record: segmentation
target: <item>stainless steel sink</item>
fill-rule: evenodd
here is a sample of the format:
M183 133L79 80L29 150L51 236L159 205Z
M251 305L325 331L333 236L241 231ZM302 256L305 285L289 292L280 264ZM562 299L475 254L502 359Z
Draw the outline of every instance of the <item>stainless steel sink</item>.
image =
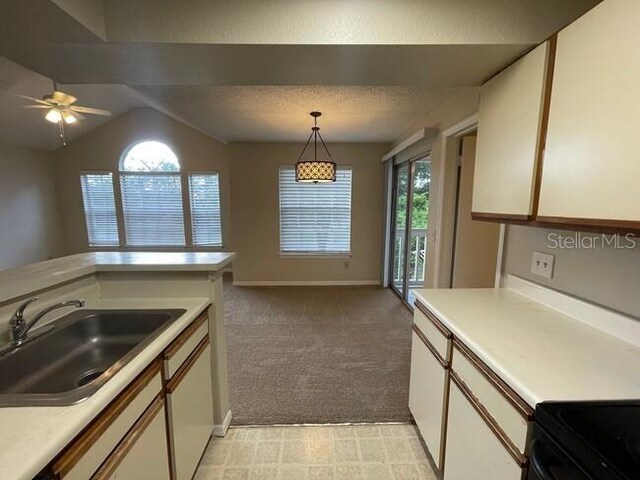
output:
M10 351L0 355L0 407L15 406L39 406L71 405L89 397L185 312L184 308L160 310L77 310L53 322L55 326L52 330Z

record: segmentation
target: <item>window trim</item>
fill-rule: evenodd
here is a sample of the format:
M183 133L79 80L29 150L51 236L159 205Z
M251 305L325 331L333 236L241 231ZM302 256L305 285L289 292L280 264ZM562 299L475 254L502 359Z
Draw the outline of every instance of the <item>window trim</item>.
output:
M85 220L83 224L85 231L85 242L89 251L108 251L143 252L147 251L172 252L198 251L207 252L214 252L223 251L225 247L225 216L222 205L222 176L218 170L199 170L189 171L181 167L181 171L177 172L145 172L123 171L119 169L106 169L78 170L78 185L81 189L81 176L85 174L112 174L116 212L116 217L118 230L119 246L89 246L88 233ZM185 224L185 246L132 246L127 244L124 221L124 212L122 203L121 174L144 174L179 175L181 180L183 209L183 220ZM190 192L188 182L189 174L211 175L218 174L219 185L222 246L202 246L193 244L191 221ZM85 213L81 190L80 196L84 220Z
M350 226L349 251L347 252L292 252L285 252L281 250L282 245L281 238L282 212L280 200L280 171L283 169L295 169L295 165L291 164L280 164L276 172L277 177L276 180L278 187L277 191L278 199L277 197L279 227L278 250L279 257L285 259L343 259L353 257L353 202L354 166L351 164L339 164L336 171L347 169L351 171L351 197L350 220Z

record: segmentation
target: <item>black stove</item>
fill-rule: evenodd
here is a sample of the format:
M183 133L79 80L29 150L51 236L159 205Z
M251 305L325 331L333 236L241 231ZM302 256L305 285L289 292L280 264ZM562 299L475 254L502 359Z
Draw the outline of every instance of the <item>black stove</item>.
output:
M528 480L640 480L640 400L624 401L563 402L547 402L537 405L535 413L536 421L530 451L530 459L531 463Z

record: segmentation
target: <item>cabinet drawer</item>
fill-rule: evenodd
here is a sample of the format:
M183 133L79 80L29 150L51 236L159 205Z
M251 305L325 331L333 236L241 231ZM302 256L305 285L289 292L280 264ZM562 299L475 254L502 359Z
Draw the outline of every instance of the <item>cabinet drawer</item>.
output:
M164 353L164 368L166 381L171 379L178 371L183 364L200 343L208 334L208 316L205 311L177 337L167 348Z
M444 362L448 363L451 359L450 345L451 333L424 304L416 300L414 312L414 323L427 340L434 348L437 353Z
M149 367L99 415L95 421L68 447L54 463L52 468L54 473L61 479L68 480L85 480L90 478L152 402L162 391L162 381L159 362L156 362Z
M162 395L159 395L153 403L136 423L121 442L111 454L92 478L92 480L128 480L141 479L170 480L170 475L167 444L167 434L165 418L165 403Z
M459 380L464 383L470 392L487 411L521 454L525 453L530 424L532 420L533 411L530 407L466 347L456 340L454 344L454 349L452 365L452 370Z

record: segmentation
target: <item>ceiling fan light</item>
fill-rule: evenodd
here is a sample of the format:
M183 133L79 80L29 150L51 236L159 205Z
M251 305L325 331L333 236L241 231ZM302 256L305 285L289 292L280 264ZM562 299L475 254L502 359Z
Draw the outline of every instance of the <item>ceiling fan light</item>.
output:
M45 116L46 120L52 123L59 123L60 121L63 117L61 112L57 108L53 108L47 112Z
M67 124L72 124L77 122L77 118L72 113L67 111L63 111L62 113L62 117Z

